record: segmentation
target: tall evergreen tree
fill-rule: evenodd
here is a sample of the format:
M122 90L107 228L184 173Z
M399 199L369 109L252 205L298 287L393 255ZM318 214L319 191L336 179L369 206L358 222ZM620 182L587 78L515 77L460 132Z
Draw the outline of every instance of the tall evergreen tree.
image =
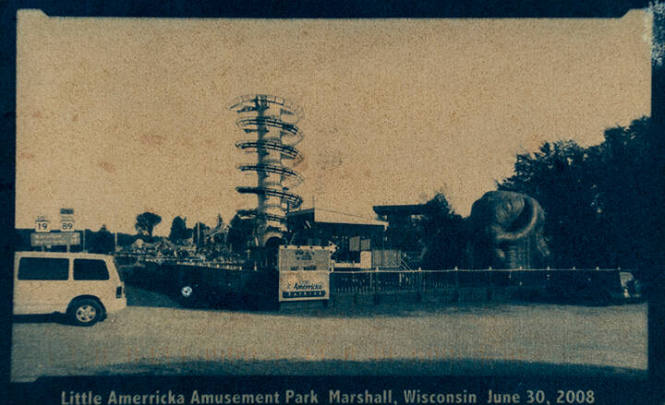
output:
M186 224L186 218L181 217L179 216L175 216L172 222L170 231L169 236L169 240L175 243L181 242L183 240L188 238L189 236L188 230Z
M421 257L421 267L428 269L447 269L462 265L466 237L464 229L464 223L462 217L454 212L443 193L437 193L432 199L425 204L425 213L420 224L420 238L423 249Z

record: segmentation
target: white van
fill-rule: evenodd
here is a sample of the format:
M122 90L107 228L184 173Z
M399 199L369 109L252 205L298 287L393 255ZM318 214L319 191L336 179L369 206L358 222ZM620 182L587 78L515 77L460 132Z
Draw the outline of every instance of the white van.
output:
M13 312L16 315L65 313L75 325L89 326L105 319L108 313L116 312L126 307L126 301L124 285L120 279L112 256L86 253L65 253L28 251L15 253L14 272L14 289Z

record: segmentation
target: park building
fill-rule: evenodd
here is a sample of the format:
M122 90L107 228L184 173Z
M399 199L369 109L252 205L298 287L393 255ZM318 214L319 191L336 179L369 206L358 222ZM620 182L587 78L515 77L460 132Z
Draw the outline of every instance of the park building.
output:
M334 258L338 263L352 263L359 265L362 256L368 257L360 252L370 252L374 250L380 250L384 248L384 236L388 224L384 221L346 213L334 210L317 207L290 212L287 217L289 232L288 243L292 245L336 246ZM371 268L371 261L366 260L362 262L364 267Z
M379 219L386 222L388 224L385 235L385 247L389 249L401 251L403 258L411 267L417 266L419 262L422 248L420 244L418 230L418 224L424 217L426 213L426 208L425 204L407 204L403 205L379 205L373 206L373 209Z

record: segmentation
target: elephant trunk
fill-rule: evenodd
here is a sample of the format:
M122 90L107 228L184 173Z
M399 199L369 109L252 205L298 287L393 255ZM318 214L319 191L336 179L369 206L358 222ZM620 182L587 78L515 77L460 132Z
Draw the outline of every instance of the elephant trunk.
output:
M528 196L523 199L525 206L524 208L516 220L515 223L519 224L526 223L519 228L512 230L513 229L505 230L500 228L495 230L495 243L499 244L509 242L515 242L523 239L532 233L539 221L539 208L534 200Z

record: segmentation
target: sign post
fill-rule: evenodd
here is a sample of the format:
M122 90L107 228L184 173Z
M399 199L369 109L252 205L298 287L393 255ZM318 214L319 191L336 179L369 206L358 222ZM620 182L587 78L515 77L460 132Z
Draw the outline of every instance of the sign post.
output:
M73 232L74 230L75 219L74 218L74 208L60 208L60 220L61 226L60 228L63 233L69 232ZM71 251L70 250L70 244L67 244L67 252Z
M330 299L330 273L332 269L331 252L329 248L310 246L305 247L289 246L279 248L279 302L294 301L326 300Z

